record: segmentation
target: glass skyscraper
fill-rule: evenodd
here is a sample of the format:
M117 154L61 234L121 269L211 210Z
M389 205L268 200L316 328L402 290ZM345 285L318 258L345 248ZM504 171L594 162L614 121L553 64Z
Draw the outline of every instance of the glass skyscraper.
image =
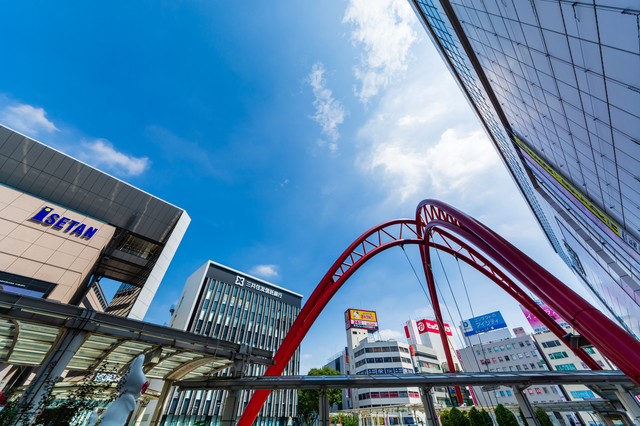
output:
M302 295L216 263L209 261L188 278L169 326L236 343L273 351L275 353L300 311ZM179 392L175 389L167 401L160 425L188 426L203 420L206 426L219 424L228 392L217 390L203 390ZM297 415L297 390L286 390L272 393L263 407L257 420L257 426L282 426L289 423L291 418ZM282 375L298 375L300 362L299 347ZM242 413L252 393L247 390L239 393L238 415ZM250 365L247 375L258 376L264 374L266 366ZM226 375L225 371L213 374Z
M640 332L640 7L637 1L493 0L409 0L417 15L468 100L555 251L576 274L601 305L602 310L638 339Z

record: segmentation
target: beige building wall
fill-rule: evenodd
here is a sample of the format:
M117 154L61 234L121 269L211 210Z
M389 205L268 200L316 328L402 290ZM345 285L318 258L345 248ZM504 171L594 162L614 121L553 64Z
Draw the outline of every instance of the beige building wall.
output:
M11 273L58 284L47 299L68 303L75 291L83 280L90 272L100 253L112 237L115 231L114 227L58 205L43 200L6 186L0 184L0 271ZM90 240L29 219L46 206L54 208L53 212L71 218L99 230Z

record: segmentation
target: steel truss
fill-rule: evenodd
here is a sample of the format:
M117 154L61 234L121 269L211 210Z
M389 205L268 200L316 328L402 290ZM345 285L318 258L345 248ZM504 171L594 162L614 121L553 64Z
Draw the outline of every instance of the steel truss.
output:
M453 255L473 267L491 280L532 313L560 339L566 332L516 284L515 280L543 301L636 383L640 386L640 346L639 342L530 258L486 226L462 212L440 201L428 199L418 204L415 220L399 219L385 222L365 232L348 247L330 268L304 305L294 323L282 342L274 358L275 364L267 368L264 376L280 376L308 331L324 308L341 287L366 261L389 248L413 244L419 247L430 296L450 372L456 372L445 330L431 267L430 247ZM246 407L237 426L249 426L254 422L271 390L256 390ZM600 366L582 349L572 349L580 359L593 370L601 370ZM442 239L443 245L432 240L435 234ZM461 393L457 387L457 398L461 403Z

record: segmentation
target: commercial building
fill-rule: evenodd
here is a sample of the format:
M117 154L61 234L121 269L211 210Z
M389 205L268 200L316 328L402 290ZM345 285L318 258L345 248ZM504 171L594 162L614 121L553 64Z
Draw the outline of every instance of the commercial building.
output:
M461 361L466 372L504 372L547 371L545 364L529 335L504 338L473 345L459 350ZM476 403L485 406L494 406L498 404L518 404L511 387L501 386L495 389L483 389L479 387L473 387L474 398ZM562 396L556 386L540 387L526 389L532 403L543 402L562 401Z
M439 359L443 361L441 364L443 371L448 372L449 368L447 363L445 350L440 337L438 323L433 320L423 319L418 321L414 320L408 320L404 327L406 337L409 344L416 347L422 345L434 349ZM455 361L458 360L457 351L457 347L449 324L445 324L445 333L447 336L452 358L454 361L456 371L462 371L461 365Z
M300 311L302 295L209 260L187 279L177 306L168 326L219 339L273 351L277 350ZM219 423L228 392L217 390L203 390L179 392L174 388L162 416L161 425L190 424L203 420L209 425ZM291 418L296 416L297 404L297 393L293 390L272 393L263 407L257 420L258 425L281 426L290 422ZM300 361L298 349L282 375L298 375ZM244 409L252 392L243 391L238 394L238 416ZM246 374L253 376L263 375L266 366L251 365ZM224 376L225 370L212 373Z
M143 318L191 220L185 211L65 154L0 125L0 290L92 308L135 319ZM123 284L109 305L99 284L103 277Z
M553 248L599 302L601 309L630 333L640 337L640 59L637 18L640 10L636 1L611 2L602 0L587 2L534 0L530 1L410 0L417 15L470 104Z

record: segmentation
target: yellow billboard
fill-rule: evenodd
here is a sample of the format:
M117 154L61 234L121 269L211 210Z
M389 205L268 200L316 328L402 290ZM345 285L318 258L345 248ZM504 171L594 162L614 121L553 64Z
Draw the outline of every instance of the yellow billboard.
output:
M354 328L358 328L365 329L373 331L377 331L378 329L377 315L375 311L360 310L354 309L348 309L345 313L345 321L346 329Z

